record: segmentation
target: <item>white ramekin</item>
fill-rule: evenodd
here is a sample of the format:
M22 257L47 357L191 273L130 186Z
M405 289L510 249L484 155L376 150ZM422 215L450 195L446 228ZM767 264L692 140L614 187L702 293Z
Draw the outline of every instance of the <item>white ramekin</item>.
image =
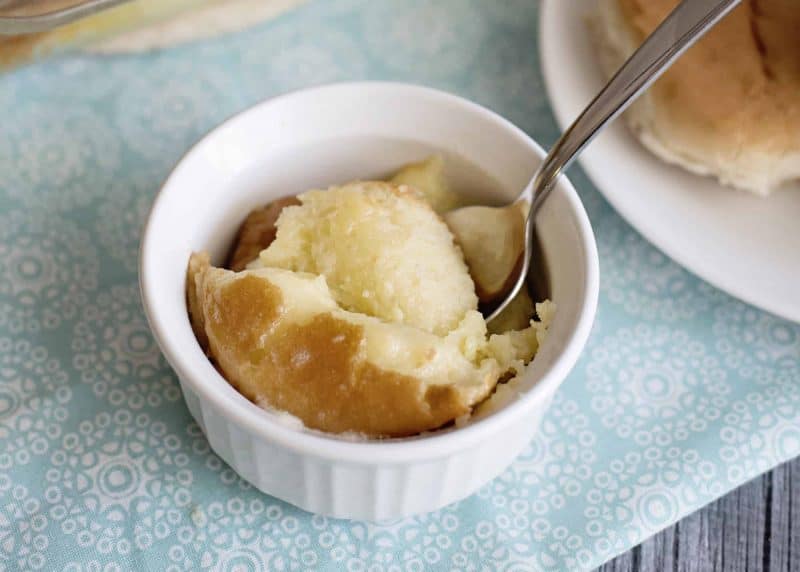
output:
M593 322L598 294L598 257L590 223L574 188L563 178L538 217L538 226L557 312L548 337L524 375L520 397L488 417L462 428L416 438L378 442L352 442L295 428L247 400L226 382L203 354L190 328L184 297L185 268L191 251L207 249L220 261L241 219L251 208L282 196L353 179L383 176L404 163L422 158L434 151L444 154L453 186L487 202L510 201L527 182L543 155L542 149L514 125L486 109L455 96L423 87L386 83L350 83L312 88L271 99L231 118L198 142L173 170L156 199L144 231L140 255L140 284L145 310L158 343L177 374L189 410L205 432L213 449L237 472L261 490L311 512L338 517L379 521L433 510L468 496L504 470L533 437L555 391L571 370L583 348Z

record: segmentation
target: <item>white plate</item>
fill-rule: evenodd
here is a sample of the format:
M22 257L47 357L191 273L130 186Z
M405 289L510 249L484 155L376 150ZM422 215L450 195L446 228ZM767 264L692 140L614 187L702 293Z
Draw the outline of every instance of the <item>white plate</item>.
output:
M723 187L711 179L694 175L662 162L643 148L620 121L611 126L585 150L579 161L596 186L619 213L648 240L677 262L703 279L734 296L787 319L800 323L800 190L795 186L763 199ZM556 119L563 130L572 121L603 85L604 81L594 54L585 19L595 5L584 0L544 0L540 6L540 55L545 81Z

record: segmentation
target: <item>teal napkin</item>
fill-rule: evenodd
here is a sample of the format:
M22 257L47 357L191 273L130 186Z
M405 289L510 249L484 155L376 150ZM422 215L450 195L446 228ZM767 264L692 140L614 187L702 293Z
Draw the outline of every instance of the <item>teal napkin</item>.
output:
M388 570L570 570L594 567L750 478L800 453L800 328L742 304L693 277L652 247L617 216L577 168L571 172L597 233L602 275L598 320L584 355L559 393L538 437L507 471L470 498L434 513L382 526L310 515L255 490L216 457L182 402L176 380L149 334L137 294L136 257L141 224L161 181L188 147L223 118L269 96L311 84L363 78L419 82L463 95L502 113L546 146L558 136L543 88L537 50L537 3L529 0L317 0L255 30L141 57L70 57L22 69L0 78L0 570Z

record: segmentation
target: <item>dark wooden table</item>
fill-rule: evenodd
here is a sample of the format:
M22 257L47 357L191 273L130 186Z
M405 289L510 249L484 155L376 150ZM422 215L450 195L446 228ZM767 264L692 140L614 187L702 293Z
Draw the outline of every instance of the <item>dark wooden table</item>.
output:
M744 485L644 542L629 552L620 556L601 567L597 572L705 572L712 571L759 572L779 572L800 571L800 457Z

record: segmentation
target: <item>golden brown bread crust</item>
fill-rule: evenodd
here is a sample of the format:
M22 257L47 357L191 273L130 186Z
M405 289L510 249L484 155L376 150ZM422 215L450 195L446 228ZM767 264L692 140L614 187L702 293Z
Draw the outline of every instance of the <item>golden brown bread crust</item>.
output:
M276 221L285 207L302 204L297 198L292 196L279 199L264 206L251 211L241 225L234 241L234 247L229 257L226 267L236 271L244 270L248 263L256 259L261 251L269 246L277 235Z
M189 306L190 313L200 311L203 318L193 318L193 323L202 324L217 365L226 379L244 395L254 401L263 400L274 408L287 411L300 418L307 427L333 433L352 431L373 436L401 437L435 429L470 410L473 401L455 385L426 385L416 378L385 370L366 360L364 352L364 328L328 313L318 313L305 323L283 320L284 304L281 290L264 278L251 273L232 274L228 271L209 267L207 259L194 254L190 265L198 302ZM221 286L209 288L209 280L231 278Z
M651 89L642 105L637 105L629 116L636 129L645 134L652 150L666 159L696 171L717 175L723 182L765 195L783 181L800 175L800 50L800 5L794 0L746 0L677 61ZM613 36L612 43L627 44L628 53L642 42L677 4L679 0L612 0L604 2L603 10L617 10L622 28L607 29L616 16L607 17L603 33ZM617 54L616 66L627 53Z
M800 125L800 7L795 0L750 0L739 6L693 47L667 71L655 87L654 96L664 104L663 113L688 128L695 126L698 135L705 135L733 145L764 144L779 150L784 146L798 144L797 130ZM677 0L620 0L621 7L641 42L677 4ZM787 121L795 126L794 131L786 128Z
M205 331L205 326L203 318L203 314L198 297L198 290L197 285L200 277L203 272L210 267L210 255L206 252L192 254L187 267L186 282L186 299L189 317L192 329L203 351L208 355L209 351L208 339Z

